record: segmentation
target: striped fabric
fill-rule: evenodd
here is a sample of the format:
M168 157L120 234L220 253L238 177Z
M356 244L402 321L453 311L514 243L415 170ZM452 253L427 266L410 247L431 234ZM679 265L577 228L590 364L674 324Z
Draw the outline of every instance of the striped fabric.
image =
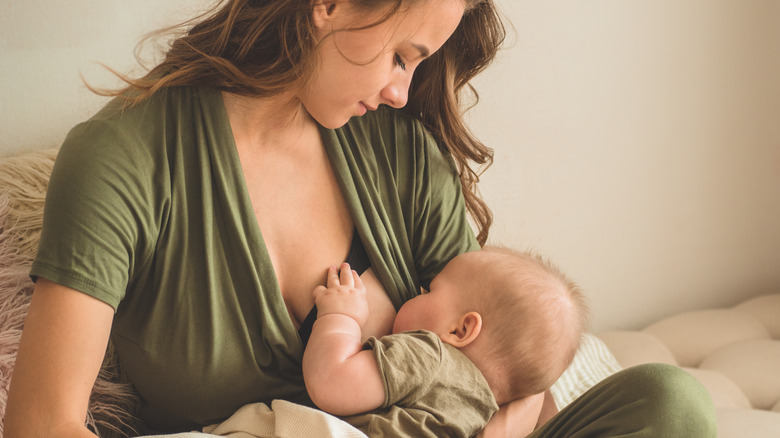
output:
M592 334L586 334L583 339L582 344L570 366L550 389L552 395L558 408L561 409L600 381L622 369L618 362L603 342Z

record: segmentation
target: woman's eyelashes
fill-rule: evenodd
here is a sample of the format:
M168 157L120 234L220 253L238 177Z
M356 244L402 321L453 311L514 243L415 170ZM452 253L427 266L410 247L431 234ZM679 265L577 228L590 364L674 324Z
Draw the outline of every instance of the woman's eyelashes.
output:
M395 65L399 67L403 70L406 71L406 65L399 54L395 54L395 60L394 58Z

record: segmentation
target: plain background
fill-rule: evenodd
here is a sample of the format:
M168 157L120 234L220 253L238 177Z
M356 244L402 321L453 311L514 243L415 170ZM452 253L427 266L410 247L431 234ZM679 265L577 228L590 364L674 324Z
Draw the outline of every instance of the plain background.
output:
M479 105L468 113L471 129L495 150L495 164L484 174L481 190L496 215L491 242L541 252L562 267L588 293L594 313L592 331L640 328L663 316L694 309L732 305L751 296L780 292L780 0L497 0L499 6L511 23L507 44L494 65L474 83L482 96ZM70 127L92 115L105 101L86 90L80 76L99 86L114 86L117 82L99 66L100 62L125 73L140 72L133 55L136 43L148 32L189 17L211 2L200 0L73 0L66 2L28 0L0 2L0 157L59 145Z

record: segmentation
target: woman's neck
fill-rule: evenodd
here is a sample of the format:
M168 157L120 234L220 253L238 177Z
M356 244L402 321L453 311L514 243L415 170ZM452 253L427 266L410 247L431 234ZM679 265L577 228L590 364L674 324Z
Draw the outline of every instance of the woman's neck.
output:
M223 101L236 143L253 148L264 147L271 145L289 145L296 144L302 133L315 124L296 95L290 93L280 94L271 98L254 98L223 92Z

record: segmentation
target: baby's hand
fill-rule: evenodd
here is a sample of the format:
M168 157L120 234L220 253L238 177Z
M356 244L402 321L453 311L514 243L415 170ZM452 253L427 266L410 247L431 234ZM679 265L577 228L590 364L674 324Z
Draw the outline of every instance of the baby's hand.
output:
M342 263L340 275L335 267L328 268L327 287L323 286L316 287L313 292L314 301L317 308L318 318L331 314L339 314L348 316L355 320L361 328L365 325L369 315L369 311L365 287L356 271L350 269L349 263Z

